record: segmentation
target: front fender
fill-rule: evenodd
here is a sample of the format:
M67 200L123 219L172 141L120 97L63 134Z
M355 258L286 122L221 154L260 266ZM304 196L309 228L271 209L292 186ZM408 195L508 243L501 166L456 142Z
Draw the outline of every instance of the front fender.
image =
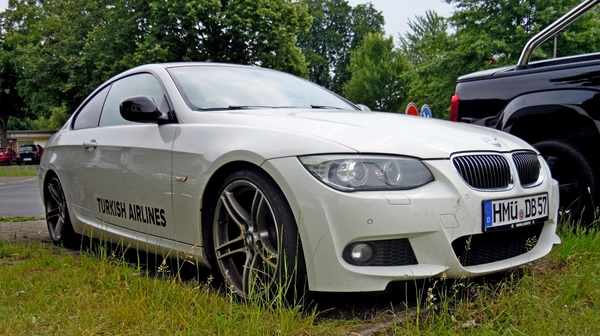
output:
M559 138L575 140L598 136L600 129L600 108L600 93L592 90L554 90L550 91L532 93L520 96L511 101L498 116L498 122L496 128L517 136L531 143L550 138Z
M592 115L595 111L588 112L589 108L593 106L600 106L600 93L592 90L552 90L554 91L536 92L519 96L506 105L500 116L499 120L498 129L507 130L519 119L527 116L540 116L558 112L566 113L566 116L575 116L580 115L593 120L598 119L599 115Z

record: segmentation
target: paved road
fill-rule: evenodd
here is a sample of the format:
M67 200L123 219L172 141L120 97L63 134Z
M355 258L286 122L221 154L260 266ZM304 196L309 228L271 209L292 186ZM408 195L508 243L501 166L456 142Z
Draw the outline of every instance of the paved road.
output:
M4 177L0 179L0 217L45 217L44 207L41 200L38 183L36 177L24 177L16 178Z

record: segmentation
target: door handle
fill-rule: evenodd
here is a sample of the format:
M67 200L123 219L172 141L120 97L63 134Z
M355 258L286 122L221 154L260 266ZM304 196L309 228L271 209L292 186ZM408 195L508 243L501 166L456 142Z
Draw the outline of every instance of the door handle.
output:
M90 141L85 141L83 144L83 145L87 150L91 151L95 149L98 145L95 139Z

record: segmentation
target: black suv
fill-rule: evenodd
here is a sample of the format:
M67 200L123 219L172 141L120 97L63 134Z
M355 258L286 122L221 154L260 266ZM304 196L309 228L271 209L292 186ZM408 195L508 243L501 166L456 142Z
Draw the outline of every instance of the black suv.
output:
M20 157L19 159L19 163L24 164L39 164L42 153L43 150L41 146L37 145L24 145L19 147L19 153Z

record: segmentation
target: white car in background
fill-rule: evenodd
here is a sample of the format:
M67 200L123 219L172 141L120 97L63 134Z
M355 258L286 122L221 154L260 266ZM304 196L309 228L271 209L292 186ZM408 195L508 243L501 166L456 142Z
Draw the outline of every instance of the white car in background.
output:
M192 253L202 266L211 267L239 296L264 295L280 283L298 290L305 285L312 291L344 292L383 291L390 282L429 277L472 277L505 270L545 256L560 239L556 234L558 190L543 159L530 145L509 134L475 126L390 113L365 111L348 101L316 85L288 74L262 68L208 63L146 64L113 77L95 90L74 113L62 129L51 138L42 157L40 183L51 238L56 244L77 245L80 233L117 241L136 249L167 255Z

